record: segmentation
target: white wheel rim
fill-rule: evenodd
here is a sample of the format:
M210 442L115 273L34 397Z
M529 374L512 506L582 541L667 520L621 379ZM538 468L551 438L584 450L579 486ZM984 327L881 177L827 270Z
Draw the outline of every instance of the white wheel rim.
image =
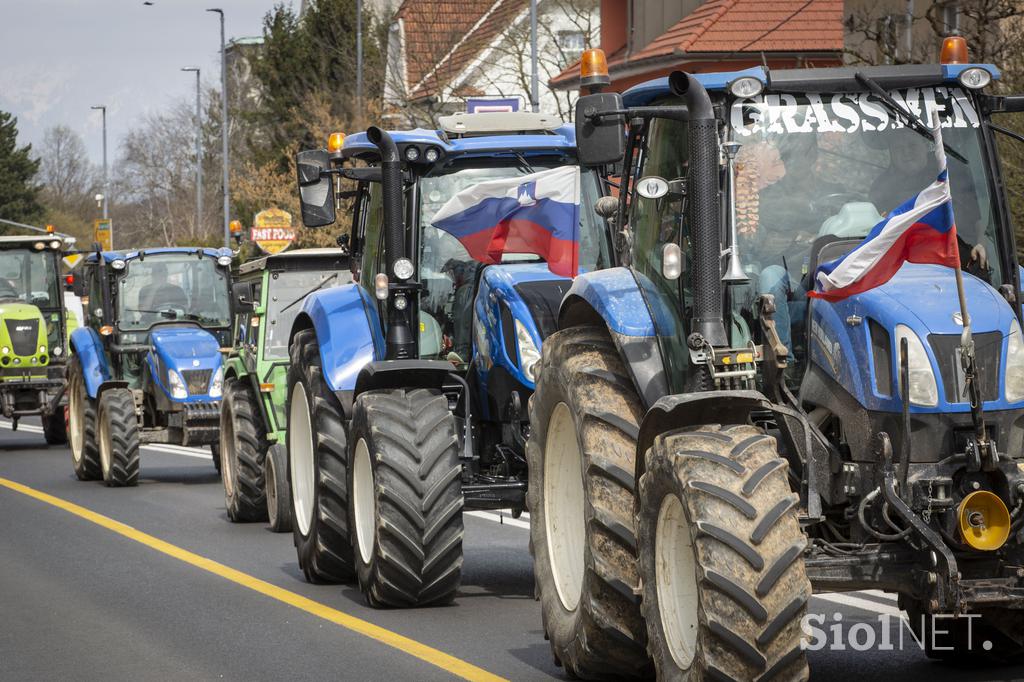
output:
M554 409L549 423L544 453L544 499L545 527L549 560L558 596L564 608L571 612L577 608L582 594L585 563L584 554L586 531L584 508L584 489L582 457L579 447L575 423L566 403L559 403Z
M71 387L68 410L70 447L74 461L78 464L82 458L82 451L83 435L81 431L84 425L84 414L83 391L80 382L76 380Z
M105 480L109 478L112 466L111 444L108 421L106 414L99 414L99 451L101 462L101 469Z
M308 535L312 524L315 482L314 477L314 455L313 432L306 392L303 383L297 382L293 389L291 398L288 424L289 432L289 444L290 476L293 488L293 506L298 529L303 536Z
M364 564L370 564L373 554L375 539L376 513L376 503L374 491L374 480L368 447L365 440L361 438L356 445L353 464L353 487L352 491L355 520L355 529L360 556Z
M221 474L226 496L230 498L234 495L234 470L231 464L234 454L234 426L232 409L230 403L224 413L225 417L222 424L220 439L219 455L221 467Z
M697 562L692 536L682 503L676 495L670 494L663 499L659 512L655 538L655 567L657 596L662 628L668 648L676 664L682 669L689 669L695 656L697 639L699 631L699 598L697 584Z

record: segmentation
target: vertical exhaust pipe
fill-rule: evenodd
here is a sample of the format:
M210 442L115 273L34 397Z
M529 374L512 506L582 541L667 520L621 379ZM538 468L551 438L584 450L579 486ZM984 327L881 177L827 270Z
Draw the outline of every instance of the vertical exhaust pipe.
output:
M709 96L704 88L693 76L677 70L668 77L672 93L685 99L689 115L689 165L687 178L688 212L687 216L694 244L694 274L693 281L694 301L691 331L698 333L713 347L725 347L729 344L724 323L721 266L719 186L719 155L717 133L717 123Z
M366 132L368 140L379 149L381 158L384 235L387 263L388 280L395 281L394 264L398 259L406 257L406 246L404 216L405 208L401 162L397 146L389 133L376 126L371 126ZM394 296L389 294L387 306L386 359L408 359L418 357L417 340L412 333L408 318L408 309L418 309L418 306L409 306L404 310L398 310L394 305Z

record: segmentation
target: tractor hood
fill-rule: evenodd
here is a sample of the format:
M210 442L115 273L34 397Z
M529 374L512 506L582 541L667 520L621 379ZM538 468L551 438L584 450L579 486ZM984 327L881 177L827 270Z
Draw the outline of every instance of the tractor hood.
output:
M41 366L48 364L47 328L40 310L31 304L14 301L1 301L0 306L0 367L21 367L35 365Z
M899 349L897 327L907 327L917 337L934 374L938 396L937 405L911 405L911 410L918 412L949 412L968 411L959 359L960 336L963 330L954 271L947 267L906 263L891 280L882 286L834 303L816 300L811 305L810 361L851 392L867 409L899 411ZM1005 409L1009 406L1002 399L1007 337L1014 319L1012 308L989 284L964 272L964 284L986 409Z
M158 327L150 332L150 343L151 349L148 360L151 372L158 384L172 400L183 402L218 400L222 396L219 385L222 380L222 358L219 345L213 335L198 327ZM187 396L174 391L174 386L169 386L171 370L176 372L187 390Z

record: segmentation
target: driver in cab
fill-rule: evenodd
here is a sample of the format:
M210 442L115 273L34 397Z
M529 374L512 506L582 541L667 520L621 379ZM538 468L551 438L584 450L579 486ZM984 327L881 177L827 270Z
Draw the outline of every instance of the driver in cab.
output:
M183 289L169 280L168 272L166 266L162 264L154 264L150 269L150 282L139 292L139 306L142 310L158 313L170 309L188 309L188 297Z

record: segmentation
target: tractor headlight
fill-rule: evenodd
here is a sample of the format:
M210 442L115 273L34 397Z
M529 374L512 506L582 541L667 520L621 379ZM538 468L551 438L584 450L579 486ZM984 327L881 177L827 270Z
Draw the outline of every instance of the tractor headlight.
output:
M184 399L188 397L188 393L184 382L180 374L175 369L168 369L168 385L172 397L176 399Z
M127 263L122 259L115 259L110 264L113 269L119 271L125 269Z
M63 349L59 346L55 346L52 350L52 354L59 357L63 353Z
M527 379L533 382L536 381L541 356L526 327L517 319L514 322L518 347L520 368Z
M412 261L407 258L398 258L393 265L393 270L395 275L398 279L405 280L410 279L414 273L414 267Z
M41 354L46 352L47 348L45 345L40 345L38 351Z
M1024 341L1018 321L1014 320L1010 327L1007 342L1007 349L1005 379L1005 397L1008 402L1016 402L1024 400Z
M910 402L917 405L929 407L937 406L938 400L938 394L936 381L933 369L926 351L920 339L915 332L905 325L897 325L895 330L896 346L896 370L902 384L902 379L900 355L901 339L907 338L909 395ZM900 390L902 395L903 388L901 384Z
M224 376L222 367L219 367L213 377L209 390L210 397L221 397L223 393L223 384Z

